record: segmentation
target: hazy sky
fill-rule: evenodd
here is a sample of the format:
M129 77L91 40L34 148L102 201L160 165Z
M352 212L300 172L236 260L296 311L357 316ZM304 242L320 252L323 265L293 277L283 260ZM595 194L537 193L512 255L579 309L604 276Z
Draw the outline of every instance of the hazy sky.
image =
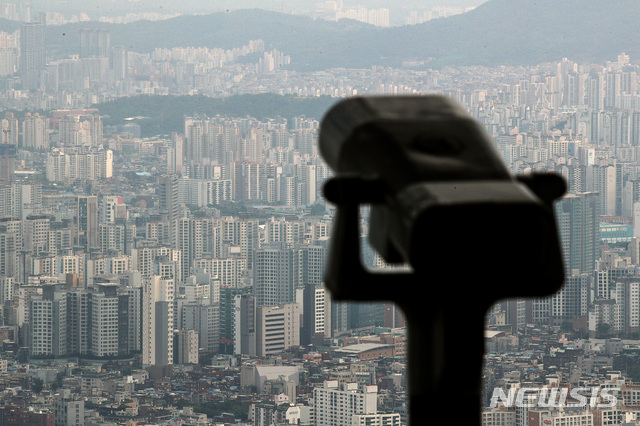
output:
M32 0L24 3L30 3L33 11L54 11L66 14L77 14L81 12L87 13L91 16L118 16L131 12L180 13L187 14L198 13L208 13L230 9L261 8L275 10L282 10L286 12L305 10L313 10L320 1L311 0L185 0ZM401 14L400 8L408 10L423 8L429 9L435 6L463 7L477 6L486 0L414 0L342 0L345 7L363 6L369 8L377 8L386 7Z

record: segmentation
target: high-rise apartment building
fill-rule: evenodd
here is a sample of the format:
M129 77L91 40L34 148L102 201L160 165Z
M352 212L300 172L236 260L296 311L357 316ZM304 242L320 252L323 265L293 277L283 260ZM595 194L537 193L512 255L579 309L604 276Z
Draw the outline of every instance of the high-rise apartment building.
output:
M136 229L135 224L131 221L118 220L120 221L113 223L100 223L98 226L98 246L101 252L108 252L109 250L118 251L124 254L130 255L133 245Z
M120 312L127 311L127 315L122 315L118 320L118 326L120 331L125 327L129 328L125 335L129 342L124 342L124 333L121 337L119 334L119 346L123 347L126 345L130 353L140 353L142 350L142 289L137 283L132 283L124 287L119 288L118 293L120 306L119 307ZM126 301L128 307L123 306L123 296L126 295Z
M220 234L218 222L214 218L195 217L191 218L179 218L174 221L174 236L173 240L176 248L182 252L182 274L179 279L184 282L189 275L195 260L200 259L204 256L209 256L218 257L220 253Z
M221 233L220 237L222 241L228 244L240 247L240 257L246 261L248 270L252 270L253 266L253 255L259 244L259 224L258 220L252 219L241 219L233 217L225 217L220 220Z
M214 258L207 256L195 260L194 267L202 270L213 277L217 277L220 281L221 287L226 288L235 288L240 287L242 282L241 279L243 274L246 269L247 262L244 259L232 257L228 258Z
M236 354L256 355L256 298L250 294L239 294L234 297L233 337L234 347L233 353Z
M114 46L111 48L109 65L111 70L114 81L118 81L123 80L127 77L128 73L127 60L127 52L125 47L121 46Z
M11 302L13 299L15 283L14 282L14 278L0 275L0 306L4 306L5 302Z
M22 234L23 224L21 221L17 221L8 218L4 219L0 219L0 277L14 277L18 278L22 276L20 265L20 252L22 249Z
M221 353L229 354L233 353L234 334L234 330L236 314L236 306L235 302L236 298L243 294L250 294L251 288L244 288L226 287L222 286L220 290L220 300L219 305L220 309L219 322L219 335L221 344L220 349Z
M32 215L40 213L42 208L42 186L38 184L31 184L14 182L11 186L10 201L10 216L17 219L26 220L26 217Z
M168 366L173 364L173 321L175 289L174 279L155 275L143 279L142 308L142 360L143 366Z
M90 336L89 306L90 302L90 293L82 289L74 289L73 291L69 291L67 296L68 310L68 354L85 354L89 352Z
M61 118L58 125L59 133L59 139L63 146L92 146L96 147L102 144L103 132L103 127L102 118L96 114L84 113L86 114L73 114L67 115Z
M140 323L141 317L141 292L139 287L123 287L115 283L96 284L92 290L80 288L68 288L63 284L44 284L42 295L28 294L29 308L26 313L29 326L27 336L32 356L51 356L55 357L74 356L88 356L101 358L127 355L140 351L141 331Z
M111 48L111 35L109 30L103 29L92 29L84 28L79 30L80 58L107 58L110 56Z
M80 153L77 149L69 148L61 149L55 148L47 154L46 173L47 180L54 182L69 182L77 180L86 181L90 181L112 177L113 173L113 151L107 149L89 148L85 148Z
M32 114L30 113L26 113L22 126L22 146L27 149L42 151L48 151L50 142L49 133L49 120L47 117L41 116L37 113Z
M119 212L120 206L124 206L122 199L122 197L114 195L110 195L106 196L102 196L100 200L99 211L99 223L111 223L115 222Z
M294 250L289 248L284 248L282 243L278 244L274 243L270 248L262 248L255 251L253 267L254 285L254 292L258 306L270 306L294 302L295 297L294 288Z
M117 331L118 321L118 299L110 295L102 294L93 294L91 298L90 308L91 314L91 352L97 356L103 357L106 356L118 356L118 335Z
M56 285L48 285L43 288L43 295L30 298L29 315L29 344L31 356L52 356L57 357L67 355L68 348L67 321L67 301L66 292L57 291Z
M96 291L91 294L90 303L90 319L91 324L90 343L90 351L93 356L102 357L128 355L131 351L129 335L130 330L129 323L139 324L138 320L130 314L139 314L139 309L135 309L132 313L128 293L119 292L120 288L119 284L99 284Z
M182 305L180 329L194 330L198 335L199 347L210 352L217 352L219 348L219 304L208 305L200 301Z
M98 196L78 196L78 200L76 216L77 245L83 247L88 251L99 246L98 235Z
M595 165L586 167L586 186L587 192L598 192L599 210L600 214L615 216L618 197L618 183L616 166L614 164L600 165ZM619 187L622 187L621 182Z
M164 175L159 178L158 187L158 194L159 208L162 212L167 214L168 219L172 224L178 217L179 212L178 193L178 175Z
M0 129L1 133L0 146L0 180L5 186L10 186L14 179L15 163L18 144L18 121L12 112L7 112L4 119L0 121Z
M32 90L39 88L41 84L41 74L46 67L46 54L44 36L44 24L35 22L33 23L26 23L21 26L20 31L20 63L19 72L25 88Z
M599 231L599 220L600 210L599 195L596 191L576 194L568 194L557 202L555 206L558 228L566 272L571 275L575 269L579 273L592 273L595 268L595 263L599 255L600 236Z
M313 424L317 426L352 425L352 419L354 415L372 415L377 413L377 396L378 388L374 385L363 386L360 390L357 383L345 383L340 388L337 380L330 380L324 382L323 386L315 388L313 392Z
M40 254L49 251L49 240L51 217L47 215L29 215L23 222L23 233L22 235L23 249L29 251L33 254Z
M177 279L181 276L182 254L180 250L176 250L165 246L155 246L151 247L132 248L132 269L140 272L143 277L149 277L153 274Z

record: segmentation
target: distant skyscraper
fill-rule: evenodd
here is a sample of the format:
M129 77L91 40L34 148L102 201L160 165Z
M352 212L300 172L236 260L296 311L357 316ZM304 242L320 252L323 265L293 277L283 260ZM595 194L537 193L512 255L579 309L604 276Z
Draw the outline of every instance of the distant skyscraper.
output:
M255 250L253 269L254 273L254 293L256 297L258 306L270 306L294 302L295 297L294 290L294 250L278 246L277 248L275 242L272 247Z
M42 151L48 151L50 142L49 137L49 119L45 117L41 116L37 113L32 114L27 113L23 122L23 134L22 145L24 148Z
M80 29L79 33L80 51L80 58L108 58L111 50L111 36L109 31L104 29Z
M17 146L19 139L19 127L18 120L12 112L7 112L4 119L2 123L3 136L2 143L7 143L11 145Z
M236 313L236 298L238 298L244 294L250 297L250 288L240 288L226 287L222 286L220 290L220 297L219 336L221 341L226 343L220 345L220 349L221 353L233 353L234 332Z
M88 291L76 289L68 292L67 302L68 306L68 354L86 354L89 350L90 335L91 328L89 318L90 293Z
M234 347L233 353L237 354L256 355L256 299L253 295L247 294L237 294L234 299L233 335Z
M20 183L13 183L11 188L12 190L12 216L18 219L25 220L27 216L40 213L42 206L42 186L40 185Z
M103 292L97 292L92 295L90 301L90 309L91 315L89 319L91 328L91 338L90 351L92 355L100 357L111 356L116 356L120 354L118 344L121 330L126 333L122 336L124 340L128 344L127 328L119 329L119 317L120 319L119 300L116 292L117 284L99 286ZM124 322L128 322L128 315L122 315ZM120 306L121 308L128 307L128 302Z
M77 244L83 247L87 250L98 247L98 196L79 196L78 201L76 217L77 240Z
M115 46L111 49L110 62L110 70L112 71L113 79L116 81L124 80L127 76L127 54L126 49L122 46Z
M30 315L29 322L30 331L29 335L30 339L29 345L32 356L63 356L67 354L67 303L66 292L55 291L56 289L54 285L46 285L43 290L43 295L38 297L33 297L30 301L29 311Z
M142 362L144 367L155 366L168 366L173 364L173 309L175 285L173 279L155 275L143 280L142 311Z
M171 146L167 152L167 169L170 174L180 174L183 172L184 162L184 137L175 133L172 133L172 139Z
M599 255L600 236L599 231L599 220L600 210L599 195L596 191L576 194L570 194L564 197L556 203L556 216L564 260L565 269L568 276L575 271L579 273L592 273L595 268L595 263Z
M310 164L300 166L298 171L300 184L298 204L307 205L315 203L317 199L316 165Z
M164 175L159 178L158 194L159 202L159 209L167 214L167 218L171 223L178 218L179 211L178 208L178 175Z
M13 180L13 176L15 168L15 163L18 140L18 121L11 112L7 112L4 119L0 121L1 126L0 155L0 167L1 173L0 178L2 183L9 186Z
M604 77L603 73L593 71L589 76L587 83L587 90L588 104L591 109L597 111L604 107L604 88L605 84ZM592 141L597 143L597 140Z
M30 251L34 254L40 254L49 251L49 237L51 217L46 215L29 215L23 222L23 249Z
M46 55L44 39L44 25L40 23L27 23L22 25L20 32L20 68L19 70L23 85L27 89L32 90L40 87L40 74L46 67Z
M302 293L302 300L297 301L302 307L302 322L300 330L300 344L304 346L315 343L314 339L323 339L332 336L331 317L331 299L328 290L322 286L309 285L297 292Z

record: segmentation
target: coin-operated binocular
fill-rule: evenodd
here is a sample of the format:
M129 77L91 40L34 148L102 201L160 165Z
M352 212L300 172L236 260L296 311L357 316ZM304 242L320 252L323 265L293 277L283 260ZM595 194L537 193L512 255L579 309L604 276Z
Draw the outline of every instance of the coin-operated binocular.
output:
M324 159L336 174L324 187L325 198L337 207L325 280L334 300L395 302L404 312L408 329L409 419L412 424L426 423L425 414L429 408L456 409L450 413L456 424L480 424L484 323L487 310L500 299L519 297L541 297L551 295L561 288L564 278L563 266L552 203L566 192L565 180L554 174L535 174L513 178L503 163L484 129L450 98L435 96L378 96L349 98L334 105L322 120L319 136L319 148ZM363 267L360 256L359 205L370 205L369 242L386 263L404 263L409 268L373 272Z

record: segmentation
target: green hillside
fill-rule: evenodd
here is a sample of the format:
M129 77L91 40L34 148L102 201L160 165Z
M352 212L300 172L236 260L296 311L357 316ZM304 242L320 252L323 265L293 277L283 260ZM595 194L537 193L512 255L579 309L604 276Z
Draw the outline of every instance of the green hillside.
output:
M214 98L203 96L141 96L122 98L105 103L92 105L105 115L104 124L109 125L116 125L135 122L141 126L143 137L147 137L175 132L182 133L184 128L184 117L195 115L239 117L245 117L249 116L261 120L278 117L286 118L290 120L296 116L304 116L320 120L324 114L337 100L330 97L301 98L290 96L282 96L270 94L245 95L222 98ZM133 117L148 117L132 120L124 120Z

